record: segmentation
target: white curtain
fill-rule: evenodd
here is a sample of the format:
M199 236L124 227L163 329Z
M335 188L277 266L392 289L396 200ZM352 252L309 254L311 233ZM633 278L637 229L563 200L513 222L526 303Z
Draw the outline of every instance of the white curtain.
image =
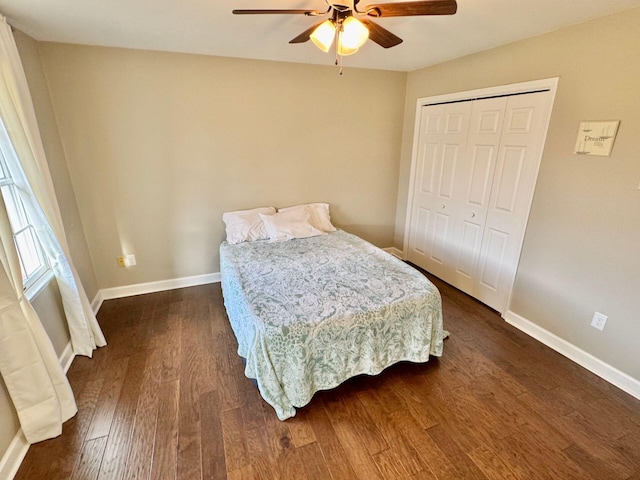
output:
M6 158L11 175L19 189L26 208L36 223L40 240L48 256L58 282L69 327L74 353L90 357L95 347L104 346L106 342L94 315L88 299L70 259L70 254L53 185L49 171L26 79L10 27L2 16L0 24L0 113L19 161Z
M0 371L18 416L25 437L30 444L60 435L63 422L74 416L77 410L72 391L51 343L36 313L23 294L21 270L14 244L13 235L1 195L0 198L0 260L2 264L0 271Z
M26 79L11 30L4 17L0 16L0 115L3 125L2 134L7 135L13 148L5 149L7 165L29 215L33 221L58 283L69 328L74 353L89 356L97 346L107 345L71 260L62 222L44 152ZM0 231L2 238L0 253L3 269L0 273L0 370L17 412L27 440L32 443L59 435L62 423L75 414L76 408L70 387L49 340L35 312L22 293L22 283L18 260L5 208L1 204Z

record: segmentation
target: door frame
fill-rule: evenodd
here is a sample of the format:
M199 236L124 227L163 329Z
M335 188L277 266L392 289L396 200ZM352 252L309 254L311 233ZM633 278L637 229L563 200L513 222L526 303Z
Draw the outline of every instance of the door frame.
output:
M419 144L421 113L422 107L435 104L477 100L500 96L532 93L542 91L548 91L550 95L550 105L544 127L544 137L537 162L534 185L528 204L528 210L529 214L537 182L541 162L556 94L559 77L552 77L544 79L504 85L426 97L418 98L416 102L416 107L410 173L408 187L408 194L404 233L403 250L403 258L407 258L413 212L415 182ZM513 286L518 269L519 257L514 275L510 282L506 303L503 311L507 311L510 305ZM528 222L528 214L521 235L520 254Z

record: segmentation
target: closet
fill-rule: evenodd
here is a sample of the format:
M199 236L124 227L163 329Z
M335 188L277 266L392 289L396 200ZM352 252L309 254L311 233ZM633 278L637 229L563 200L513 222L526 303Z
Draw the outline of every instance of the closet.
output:
M425 103L418 108L407 221L405 252L406 259L430 272L500 312L505 310L514 280L535 185L555 90L543 89L539 91L494 95L468 100Z

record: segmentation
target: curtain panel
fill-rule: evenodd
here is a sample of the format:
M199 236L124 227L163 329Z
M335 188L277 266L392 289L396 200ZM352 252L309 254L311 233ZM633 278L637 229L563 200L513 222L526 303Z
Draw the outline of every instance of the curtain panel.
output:
M0 23L0 113L19 161L6 160L13 178L21 192L22 198L29 213L37 224L39 237L47 254L59 285L65 312L69 326L74 353L91 357L94 348L106 345L106 341L102 333L72 262L52 181L46 159L27 82L10 27L3 16Z
M0 136L6 137L5 160L27 212L35 227L59 286L74 353L89 356L96 347L107 345L72 262L51 177L45 155L26 78L11 30L4 17L0 16L0 114L2 126ZM72 417L77 410L71 389L50 341L30 303L24 298L19 260L4 202L0 203L0 260L3 267L0 271L0 371L18 415L22 429L29 444L60 435L63 422Z
M53 347L36 313L23 294L22 279L18 256L13 243L13 235L4 203L0 195L0 259L2 266L0 270L0 371L17 413L25 437L30 444L60 435L63 422L75 415L77 409L71 388L59 362Z

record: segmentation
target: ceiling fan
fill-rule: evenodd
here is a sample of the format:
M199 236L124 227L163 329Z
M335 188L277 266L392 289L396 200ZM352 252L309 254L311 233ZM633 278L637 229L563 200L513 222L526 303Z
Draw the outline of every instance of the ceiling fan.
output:
M231 12L238 15L255 14L297 14L316 17L328 15L328 19L315 24L291 40L289 44L303 43L310 40L324 52L328 52L335 39L336 49L336 55L342 56L353 54L369 39L386 49L400 44L403 40L371 20L367 17L378 18L400 16L448 15L456 14L457 9L456 0L429 0L374 4L366 6L362 10L358 8L359 0L326 0L328 7L326 11L295 9L236 9Z

